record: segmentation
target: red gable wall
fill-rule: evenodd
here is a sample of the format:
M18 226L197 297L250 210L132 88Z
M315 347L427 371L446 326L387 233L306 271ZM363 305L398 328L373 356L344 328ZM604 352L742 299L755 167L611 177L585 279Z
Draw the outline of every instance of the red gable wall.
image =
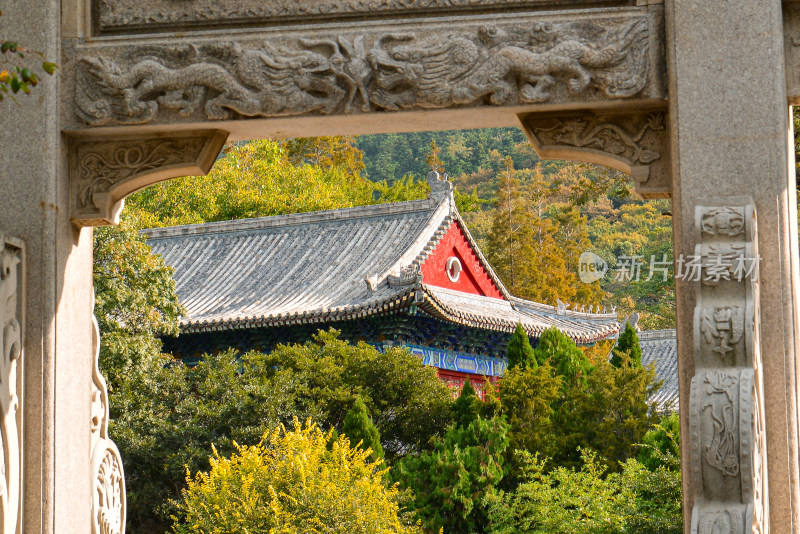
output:
M481 264L458 224L454 221L437 246L423 263L421 268L423 277L423 283L431 285L473 294L504 299L501 293ZM462 270L458 280L455 284L449 279L446 269L447 260L454 256L458 258L462 266Z

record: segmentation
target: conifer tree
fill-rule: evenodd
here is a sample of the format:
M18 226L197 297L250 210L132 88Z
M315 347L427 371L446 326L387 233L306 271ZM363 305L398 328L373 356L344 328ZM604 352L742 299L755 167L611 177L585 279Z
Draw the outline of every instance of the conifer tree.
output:
M437 443L433 452L423 452L419 456L407 455L395 466L394 475L404 489L412 489L412 506L429 533L443 532L450 533L473 533L488 532L488 505L498 498L498 486L505 476L504 458L509 442L508 434L510 427L502 417L483 418L478 417L466 427L455 425L450 427L443 440Z
M468 378L463 386L460 394L453 407L455 425L464 428L477 419L480 409L480 400L477 396L471 382Z
M528 337L521 323L518 323L512 336L507 346L508 369L512 369L518 367L524 369L528 367L537 367L538 363Z
M619 353L628 353L630 357L630 364L638 367L642 367L642 353L638 336L634 327L627 321L625 329L618 339L618 342L614 349L611 361L612 365L618 368L623 363Z
M441 148L438 147L435 139L431 139L430 150L425 160L429 167L432 171L436 171L440 173L444 173L444 164L440 157L441 152Z
M538 344L534 352L536 360L540 365L548 360L557 374L564 377L564 386L572 384L577 379L586 376L591 369L591 365L583 351L578 348L576 343L554 326L545 330L540 337Z
M360 396L357 396L352 408L350 409L345 418L342 429L342 433L348 437L352 447L358 447L364 450L372 449L372 459L376 461L384 459L384 452L380 442L380 438L379 433L368 413L366 406Z

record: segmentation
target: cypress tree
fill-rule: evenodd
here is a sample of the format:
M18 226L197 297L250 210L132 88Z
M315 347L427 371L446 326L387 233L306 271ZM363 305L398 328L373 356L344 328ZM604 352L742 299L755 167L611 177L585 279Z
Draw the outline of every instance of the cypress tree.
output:
M619 353L629 353L631 365L641 367L642 365L642 353L638 336L634 327L628 322L623 333L619 337L617 345L615 346L611 360L612 365L617 368L621 367L622 359Z
M480 406L479 404L480 400L477 396L470 380L466 379L460 394L453 407L455 425L462 428L466 428L467 426L478 418Z
M363 450L371 449L373 460L380 460L384 458L384 452L380 442L380 436L378 431L368 413L366 406L360 397L356 397L354 404L347 414L344 421L342 431L349 439L352 447L357 446Z
M529 366L536 368L538 364L535 357L534 350L531 345L527 334L521 324L522 323L518 323L512 336L507 346L508 369L519 367L523 370Z

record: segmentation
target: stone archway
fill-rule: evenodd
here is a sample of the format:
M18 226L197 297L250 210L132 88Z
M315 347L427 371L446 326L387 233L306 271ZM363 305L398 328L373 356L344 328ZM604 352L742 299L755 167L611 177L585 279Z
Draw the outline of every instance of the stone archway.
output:
M798 316L798 244L788 104L798 102L798 10L795 3L734 1L582 0L250 1L33 0L9 7L3 22L34 48L61 59L61 82L43 85L36 99L26 100L13 119L4 116L1 228L5 237L0 288L4 295L4 383L17 383L18 406L6 390L4 448L21 452L5 456L6 485L2 492L3 532L117 532L124 512L119 463L103 429L107 418L103 380L95 370L96 344L91 318L91 232L86 226L114 223L125 194L172 176L206 173L226 139L479 127L522 123L540 155L603 163L632 175L642 195L674 198L675 258L696 258L703 274L700 281L677 283L677 305L682 406L684 496L687 532L800 531L797 392ZM760 278L737 279L722 263L760 255ZM12 127L11 120L25 125L24 136ZM12 419L22 431L13 441Z

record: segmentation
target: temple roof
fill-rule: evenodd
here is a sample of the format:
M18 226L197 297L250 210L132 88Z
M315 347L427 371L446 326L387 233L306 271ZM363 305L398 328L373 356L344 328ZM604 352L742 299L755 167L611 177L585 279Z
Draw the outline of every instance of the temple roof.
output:
M679 408L677 349L676 329L645 331L638 333L642 354L642 364L646 366L652 363L655 367L657 378L663 381L663 386L650 400L663 407L670 403L670 411L677 412Z
M518 321L533 336L554 325L581 344L617 335L619 328L615 314L592 314L560 309L512 297L478 249L456 209L452 196L447 190L430 199L316 212L144 230L152 250L174 268L178 296L188 312L181 320L182 332L207 331L352 319L413 306L440 319L486 329L512 332ZM450 227L456 223L461 228L484 271L503 298L469 294L425 283L420 268Z

